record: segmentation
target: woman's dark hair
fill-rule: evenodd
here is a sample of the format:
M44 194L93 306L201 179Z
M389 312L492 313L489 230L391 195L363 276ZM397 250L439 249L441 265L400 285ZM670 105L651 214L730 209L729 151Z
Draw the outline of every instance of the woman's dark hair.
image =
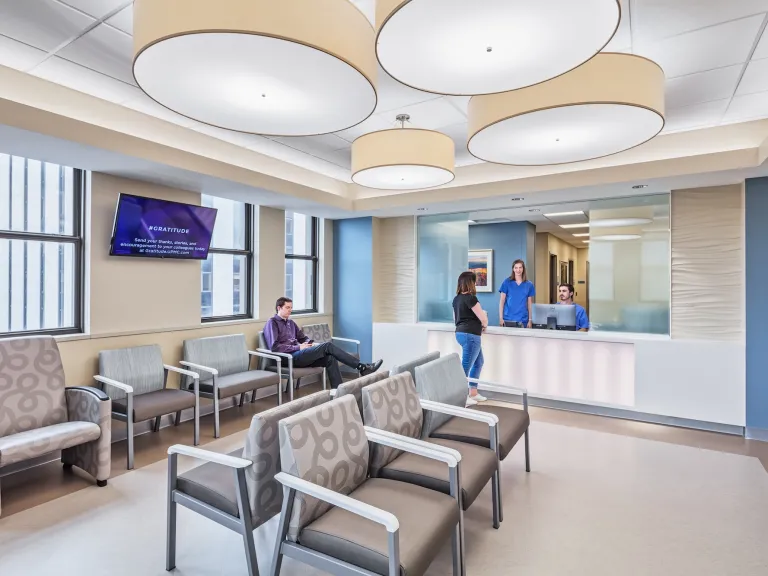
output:
M476 294L476 280L477 278L475 272L467 271L460 274L458 279L456 295L468 293L474 295Z
M522 259L518 259L513 262L512 267L511 275L510 276L510 280L515 280L515 276L514 269L517 264L521 264L523 269L522 276L522 281L525 282L527 281L527 273L525 264Z

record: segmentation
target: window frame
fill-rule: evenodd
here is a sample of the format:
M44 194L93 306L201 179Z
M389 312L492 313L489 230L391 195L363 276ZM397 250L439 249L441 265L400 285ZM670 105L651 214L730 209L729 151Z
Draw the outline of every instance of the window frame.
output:
M70 244L74 246L73 299L73 326L58 328L31 330L7 331L0 331L0 338L9 338L46 335L53 336L60 336L84 333L85 319L85 221L84 215L87 180L85 171L70 166L58 165L65 168L72 168L73 172L73 207L72 235L46 233L42 232L13 231L0 229L0 239L10 240L48 242L59 244ZM24 157L26 162L31 158Z
M318 313L319 265L319 217L304 215L311 218L311 243L309 255L285 254L285 260L304 261L308 261L312 263L312 286L311 307L307 309L293 310L293 314L297 315ZM283 245L285 243L285 237L287 233L284 229ZM284 280L286 275L284 269L283 274ZM295 237L295 221L293 222Z
M253 224L254 220L254 207L252 204L244 203L245 209L245 220L244 224L245 234L245 241L243 249L228 249L209 247L208 255L217 254L227 254L235 256L245 256L245 285L244 289L246 294L245 303L245 309L244 313L221 316L214 316L202 317L202 301L201 304L201 323L210 323L252 319L254 306L253 290L254 232ZM201 295L202 293L202 260L200 272L201 276ZM211 273L211 283L213 286L213 270ZM243 291L243 287L241 287L241 294Z

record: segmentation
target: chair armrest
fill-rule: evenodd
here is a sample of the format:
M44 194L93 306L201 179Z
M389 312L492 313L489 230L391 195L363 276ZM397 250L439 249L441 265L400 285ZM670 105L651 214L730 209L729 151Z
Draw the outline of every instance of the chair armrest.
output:
M358 345L358 346L362 343L358 340L346 338L338 337L333 336L335 337L332 337L332 340L336 340L344 342L353 343Z
M168 455L178 454L221 465L236 469L242 469L250 467L253 463L252 461L242 458L219 453L195 447L177 444L168 448Z
M200 378L199 374L195 372L176 367L168 364L164 364L164 369L175 372L179 374L198 379Z
M268 349L260 348L256 351L261 353L279 357L284 359L288 361L288 363L292 366L293 361L293 357L291 354L279 352L274 352Z
M197 364L187 361L180 361L180 364L189 368L192 368L196 370L205 372L210 374L214 376L218 376L218 370L214 368L201 365Z
M308 495L333 505L383 526L390 534L399 531L399 522L393 514L345 495L284 472L279 472L274 478L283 485L289 488Z
M248 354L252 356L260 357L274 360L281 364L282 357L275 353L265 351L262 349L258 349L255 351L248 351Z
M498 424L499 420L495 414L483 412L476 410L472 410L427 400L421 400L420 402L423 409L462 418L483 422L492 427Z
M445 463L451 468L455 468L461 460L461 456L459 452L450 448L434 445L418 439L407 437L383 430L365 426L366 435L368 440L372 442L400 450Z
M490 389L491 391L504 392L511 390L521 393L523 397L524 410L528 412L528 393L527 388L503 384L472 378L467 378L468 382L475 384L482 385L484 389Z
M91 422L101 425L102 416L110 417L111 409L110 397L101 389L94 387L70 387L65 389L65 394L67 409L67 418L69 422Z
M100 375L95 375L94 378L96 381L108 386L121 390L127 394L133 394L134 390L131 386L117 381Z
M101 401L105 401L109 400L108 395L102 390L100 388L87 386L83 386L79 387L69 387L65 388L65 395L69 395L79 391L85 392L93 396L95 400Z

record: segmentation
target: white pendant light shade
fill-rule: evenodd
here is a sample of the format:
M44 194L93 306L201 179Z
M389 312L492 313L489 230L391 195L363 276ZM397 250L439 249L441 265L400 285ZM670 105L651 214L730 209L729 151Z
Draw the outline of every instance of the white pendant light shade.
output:
M607 156L635 147L655 137L664 127L664 73L658 65L648 59L628 54L604 53L597 56L577 69L547 82L519 90L499 94L476 96L470 100L468 110L469 134L468 151L479 159L495 163L517 165L550 165L582 161Z
M374 30L363 14L349 0L136 0L134 6L134 74L137 84L148 96L175 112L210 125L242 132L290 136L322 134L344 129L364 121L375 109L377 97L374 89L377 66L373 52Z
M381 66L399 82L424 91L452 95L490 94L526 87L551 79L577 67L593 57L608 44L618 28L621 16L620 0L377 0L376 21L377 26L376 53Z
M352 180L361 186L386 190L411 190L429 188L446 184L454 180L454 142L450 137L435 131L405 128L399 128L366 134L355 140L352 146Z

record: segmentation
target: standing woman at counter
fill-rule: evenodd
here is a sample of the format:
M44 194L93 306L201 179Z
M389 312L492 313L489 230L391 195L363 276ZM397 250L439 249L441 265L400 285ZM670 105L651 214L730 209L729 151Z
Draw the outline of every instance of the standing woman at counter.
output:
M535 294L535 286L528 280L524 261L519 259L513 262L511 277L505 279L500 287L499 320L500 326L526 328L531 328L532 305Z
M453 312L456 329L455 337L462 349L462 366L467 377L474 378L479 378L484 361L481 345L481 339L482 333L488 325L488 318L476 296L476 273L469 271L459 274L456 295L453 301ZM478 393L477 385L470 383L467 405L474 405L487 399Z

